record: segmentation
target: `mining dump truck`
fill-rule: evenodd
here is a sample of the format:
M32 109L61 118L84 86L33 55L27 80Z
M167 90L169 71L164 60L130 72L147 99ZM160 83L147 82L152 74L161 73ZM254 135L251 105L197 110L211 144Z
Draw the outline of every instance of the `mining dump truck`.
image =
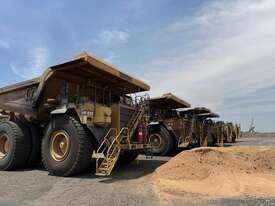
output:
M214 145L217 140L216 139L216 135L214 135L214 128L215 122L211 119L219 117L219 115L215 113L213 113L210 109L203 107L196 107L190 109L184 110L180 112L180 116L190 122L189 124L191 125L189 131L189 135L185 138L181 140L181 142L180 147L184 147L192 145L193 146L210 146Z
M241 124L235 124L235 131L236 139L239 139L242 135L241 128Z
M236 139L240 138L241 134L241 126L239 124L235 124L231 122L228 122L224 124L225 128L225 136L224 138L225 142L231 143L235 143Z
M185 134L190 126L187 122L186 124L184 119L179 117L177 109L187 108L190 107L189 103L181 99L170 93L169 93L161 95L163 96L150 99L150 116L149 133L150 133L149 137L149 141L152 146L152 150L153 154L158 155L168 155L177 148L181 136L185 136Z
M135 159L140 152L149 147L147 135L148 107L148 96L136 96L132 99L130 94L147 91L151 88L143 82L124 73L112 66L84 52L78 55L74 59L48 68L40 77L5 87L0 89L0 170L11 170L39 163L41 159L46 169L50 174L58 176L70 176L83 171L88 168L93 157L96 164L96 175L106 176L110 174L117 161L126 163Z
M215 122L213 126L211 132L212 130L212 135L214 138L213 137L214 143L214 145L222 147L224 143L224 136L225 132L224 134L225 128L224 123L221 121L217 121L219 122Z
M222 146L223 144L223 125L219 122L215 122L214 123L213 118L217 118L221 117L217 114L213 112L209 111L208 113L204 113L198 114L196 115L199 122L200 128L199 137L200 135L200 141L199 145L202 146Z

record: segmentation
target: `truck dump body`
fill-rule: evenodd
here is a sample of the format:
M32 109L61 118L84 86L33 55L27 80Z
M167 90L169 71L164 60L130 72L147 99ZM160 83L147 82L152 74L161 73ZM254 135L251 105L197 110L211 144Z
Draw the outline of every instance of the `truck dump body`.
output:
M204 118L219 118L220 116L218 114L211 112L207 113L203 113L198 115L199 117Z
M181 99L170 93L165 93L167 94L163 94L161 97L151 98L150 101L150 105L152 108L161 109L172 109L187 108L191 106L189 103Z
M0 89L0 107L2 111L5 110L4 113L12 112L24 115L29 116L35 119L39 119L39 106L44 103L45 99L42 98L46 96L48 98L55 98L55 93L61 85L59 81L63 78L79 83L91 80L97 83L97 86L112 88L113 94L119 96L126 94L150 90L150 88L147 84L122 72L114 67L86 53L82 53L76 57L76 59L60 64L52 66L43 73L40 77L5 87Z
M188 109L181 111L180 110L180 114L182 117L187 116L191 116L204 114L211 113L210 109L209 109L205 107L196 107L194 108Z

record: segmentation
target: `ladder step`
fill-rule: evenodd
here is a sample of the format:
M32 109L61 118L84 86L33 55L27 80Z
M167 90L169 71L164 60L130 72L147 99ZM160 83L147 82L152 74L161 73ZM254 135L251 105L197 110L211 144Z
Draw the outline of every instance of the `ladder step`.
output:
M100 163L102 164L99 166L106 166L110 165L113 161L109 161L107 162Z
M190 142L182 142L179 146L180 148L184 148L188 147L189 143Z
M96 172L95 175L98 176L108 176L108 174L106 173Z
M108 167L100 167L99 166L98 171L99 171L103 172L101 171L106 172L108 171Z
M106 158L104 154L105 153L97 153L94 151L93 150L92 158L101 159L102 159Z

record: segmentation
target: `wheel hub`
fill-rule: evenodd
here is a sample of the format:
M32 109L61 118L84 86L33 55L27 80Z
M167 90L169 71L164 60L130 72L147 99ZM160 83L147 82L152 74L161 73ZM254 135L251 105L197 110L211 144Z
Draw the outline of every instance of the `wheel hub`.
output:
M66 159L69 153L70 145L71 145L70 140L70 138L67 132L63 130L60 130L55 132L51 135L50 142L50 154L53 159L57 161L62 161Z
M152 135L151 135L149 139L149 143L154 147L157 148L161 147L162 143L162 139L160 135L158 134L154 134Z
M7 155L9 150L9 143L8 136L6 134L2 134L1 136L0 134L0 159L4 159Z

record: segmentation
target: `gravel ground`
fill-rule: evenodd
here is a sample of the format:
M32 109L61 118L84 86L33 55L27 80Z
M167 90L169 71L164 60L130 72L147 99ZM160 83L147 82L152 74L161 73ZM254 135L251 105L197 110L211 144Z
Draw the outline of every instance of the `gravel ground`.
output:
M262 135L257 136L245 137L238 139L237 140L233 145L238 146L239 145L256 145L271 146L275 146L275 134L271 135ZM232 145L233 144L225 144L228 146Z
M152 172L158 167L168 161L170 157L154 157L154 159L147 159L143 156L139 156L138 160L129 165L117 167L111 177L105 178L100 178L93 175L94 171L89 171L89 173L70 178L65 178L49 176L47 171L42 168L34 168L26 170L4 172L0 172L0 183L1 187L0 198L0 206L17 206L21 205L28 206L86 206L103 205L107 206L116 205L167 205L169 202L163 202L161 198L155 192L153 183L150 180ZM184 200L174 198L171 204L176 205L210 205L275 205L275 200L263 199L238 199L192 200ZM247 137L239 139L235 145L275 145L275 137ZM230 144L225 145L230 147Z
M152 172L163 163L167 162L169 158L165 157L160 157L152 160L140 155L138 160L129 165L123 165L115 169L111 177L105 178L96 177L93 170L89 173L74 177L66 178L50 176L42 167L27 170L17 171L0 172L0 184L2 189L0 193L0 205L7 206L31 205L44 206L69 206L118 205L159 205L158 198L153 189L152 184L149 180Z

